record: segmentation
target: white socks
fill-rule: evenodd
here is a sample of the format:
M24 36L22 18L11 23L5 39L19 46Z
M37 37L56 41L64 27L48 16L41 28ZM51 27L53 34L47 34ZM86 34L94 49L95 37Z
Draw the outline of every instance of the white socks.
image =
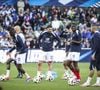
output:
M41 74L41 71L37 71L37 76L38 78Z
M100 84L100 77L97 77L96 84Z
M47 74L48 76L52 76L52 71L48 71Z
M66 73L67 77L74 77L75 76L71 70L65 70L65 75Z
M26 73L25 72L26 78L30 78L30 76Z
M9 77L10 75L10 70L6 70L6 77Z
M91 77L88 77L87 81L85 82L89 84L90 84L92 79ZM100 77L97 77L96 84L100 84Z
M91 77L88 77L86 83L90 84L92 79Z

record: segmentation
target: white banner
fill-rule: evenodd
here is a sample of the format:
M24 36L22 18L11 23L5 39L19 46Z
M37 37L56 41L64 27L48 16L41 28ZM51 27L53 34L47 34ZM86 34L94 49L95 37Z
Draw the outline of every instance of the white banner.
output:
M15 56L16 50L13 51L10 56L8 55L6 55L6 54L8 50L0 50L0 61L1 63L5 63L9 58L15 59Z
M27 61L28 62L38 62L38 60L41 59L37 57L41 54L42 54L42 51L40 50L28 50ZM64 50L54 50L53 53L53 61L58 62L63 62L64 58L65 60L66 54Z
M41 58L38 58L39 54L42 54L42 51L40 50L28 50L27 57L26 58L26 62L39 62L37 61ZM53 61L58 62L63 62L63 61L65 58L66 54L64 50L54 50L53 53ZM9 57L9 56L6 55L7 50L0 50L0 61L1 63L5 63ZM14 50L11 54L11 58L15 58L15 52Z

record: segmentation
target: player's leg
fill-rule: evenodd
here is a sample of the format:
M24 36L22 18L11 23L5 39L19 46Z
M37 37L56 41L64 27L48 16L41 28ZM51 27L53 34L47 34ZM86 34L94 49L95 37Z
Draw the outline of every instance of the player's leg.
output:
M88 77L85 83L84 83L80 86L86 86L84 87L90 86L92 78L93 78L95 71L95 60L91 60L90 62L90 66L89 69L90 69Z
M18 73L17 78L22 78L23 76L23 75L19 69L17 64L15 59L14 62L14 63L17 69Z
M43 79L42 69L42 65L43 61L42 60L38 62L37 65L37 75L33 78L33 82L38 83Z
M23 69L22 64L18 64L18 66L17 64L18 68L22 74L26 76L26 80L29 81L30 79L30 77L28 73Z
M26 76L26 80L29 81L30 79L30 77L28 73L23 69L22 64L24 64L25 63L26 53L22 53L24 54L18 54L16 57L16 62L18 67L17 67L19 71L20 69L20 72Z
M53 62L52 61L48 61L48 74L49 76L52 75L52 66Z
M96 54L95 53L96 62L95 66L96 64L97 76L96 83L92 86L100 86L100 53Z
M78 64L78 62L77 61L73 61L73 65L74 69L73 67L72 71L75 75L78 80L80 80L80 70Z
M65 76L70 78L74 76L72 71L73 69L72 60L73 52L69 52L67 56L66 61L64 61L63 65L65 70L64 71ZM68 78L67 77L67 79L68 79Z
M37 73L37 77L39 78L41 76L42 72L42 63L44 62L40 61L39 61L37 65L37 70L38 68Z
M68 67L69 69L72 68L71 61L72 63L71 58L71 54L70 52L67 56L66 60L64 60L63 64L65 71L68 70Z
M73 68L71 70L74 74L76 77L77 81L80 81L80 72L79 68L78 63L80 57L80 53L78 52L72 52L72 62Z
M64 69L64 73L62 79L67 80L68 78L69 73L69 69L67 65L67 60L63 62Z
M67 62L69 62L67 60L63 62L64 70L68 70Z
M72 61L73 63L73 60L75 57L74 58L72 57L76 55L73 55L73 52L69 52L67 58L67 60L64 64L66 74L69 75L69 73L71 77L75 77L74 73L73 72L74 68L73 65ZM66 68L68 67L70 70L70 71Z
M48 70L46 78L46 80L49 80L53 78L52 74L52 70L53 60L53 52L51 51L49 52L45 52L45 61L47 62L48 66Z
M44 61L44 52L43 51L36 56L38 56L37 59L38 57L37 69L37 76L35 76L39 79L43 79L41 78L42 74L42 65Z
M64 70L64 74L63 79L67 79L73 77L73 74L71 70L72 68L72 62L73 61L67 60L63 62Z
M47 63L48 65L48 69L46 77L46 80L53 80L52 70L52 66L53 62L52 61L48 61Z
M11 65L10 65L13 60L14 59L9 58L6 63L6 76L9 80L10 74L10 69Z

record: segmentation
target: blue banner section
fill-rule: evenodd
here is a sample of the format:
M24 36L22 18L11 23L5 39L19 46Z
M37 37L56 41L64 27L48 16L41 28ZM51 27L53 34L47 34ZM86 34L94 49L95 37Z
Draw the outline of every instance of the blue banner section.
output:
M100 7L100 0L28 0L30 5L38 5L51 6L55 5L56 6L71 6L84 7L94 7L92 6L96 7ZM16 4L18 0L0 0L0 5L4 4L13 5L11 4Z
M92 55L91 49L87 48L89 49L82 49L81 52L80 61L83 62L89 62L91 58L91 53Z
M92 6L96 7L100 7L100 0L88 0L88 1L80 5L80 6L84 7L84 6L88 7L91 6L92 8Z

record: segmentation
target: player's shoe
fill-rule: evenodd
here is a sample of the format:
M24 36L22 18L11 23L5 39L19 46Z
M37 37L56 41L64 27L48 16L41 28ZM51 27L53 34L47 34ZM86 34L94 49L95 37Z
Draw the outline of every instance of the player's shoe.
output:
M83 87L89 87L90 85L91 84L86 82L81 85Z
M38 76L41 81L44 77L45 79L45 75L43 74L41 74Z
M22 74L18 74L16 78L23 78L23 75Z
M9 77L5 77L5 80L9 80L11 78Z
M65 72L62 78L64 80L68 80L73 77L74 77L74 75L70 73Z
M73 77L68 79L68 84L72 86L75 85L79 84L80 83L80 79L75 78L77 77Z
M81 80L82 79L76 79L76 84L79 84Z
M11 78L5 75L0 75L0 81L6 81L10 79Z
M96 83L91 86L97 87L100 87L100 83Z

